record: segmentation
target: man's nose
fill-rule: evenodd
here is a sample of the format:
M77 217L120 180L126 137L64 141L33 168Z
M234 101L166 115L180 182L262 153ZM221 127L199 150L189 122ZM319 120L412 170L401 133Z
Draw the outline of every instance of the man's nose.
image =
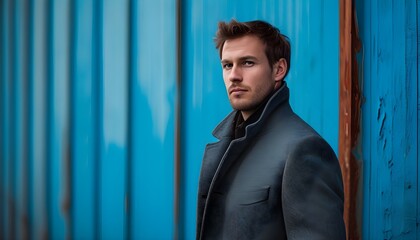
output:
M241 68L236 65L234 66L233 66L230 72L229 79L229 80L233 82L236 81L242 81L242 72Z

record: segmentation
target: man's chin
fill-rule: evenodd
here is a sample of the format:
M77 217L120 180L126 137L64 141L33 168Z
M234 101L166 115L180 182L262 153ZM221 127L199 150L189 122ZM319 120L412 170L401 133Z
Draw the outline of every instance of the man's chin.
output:
M252 111L250 110L254 109L253 105L245 104L232 104L231 102L231 105L234 110L243 111Z

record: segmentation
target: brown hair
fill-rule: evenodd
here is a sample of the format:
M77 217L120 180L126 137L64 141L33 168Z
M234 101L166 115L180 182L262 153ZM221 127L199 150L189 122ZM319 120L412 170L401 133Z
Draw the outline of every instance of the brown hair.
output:
M218 22L218 29L216 36L214 40L216 44L216 48L219 49L219 55L221 59L223 46L226 40L234 39L248 35L254 35L261 39L266 46L265 51L268 60L271 67L279 60L283 57L287 63L287 67L286 76L289 71L290 67L290 57L291 53L290 44L288 37L282 34L279 29L266 22L258 20L254 21L244 22L239 22L233 19L229 22Z

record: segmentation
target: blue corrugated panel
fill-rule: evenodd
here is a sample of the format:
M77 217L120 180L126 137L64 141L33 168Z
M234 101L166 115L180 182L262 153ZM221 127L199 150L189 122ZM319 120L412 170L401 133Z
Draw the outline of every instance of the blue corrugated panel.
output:
M50 0L48 3L48 25L49 31L47 43L49 56L48 63L48 121L48 158L49 162L48 167L48 191L49 213L50 231L49 236L53 239L65 239L69 232L69 220L70 216L69 207L70 198L68 185L69 177L69 119L69 55L69 1L65 0L55 1Z
M418 167L417 138L418 128L417 103L418 99L417 39L417 22L416 1L412 0L408 1L388 0L384 1L373 0L371 1L356 1L358 19L363 47L359 57L360 76L363 96L365 101L362 107L362 123L361 152L359 157L363 162L363 224L362 229L363 239L418 239Z
M52 238L94 239L98 238L113 239L129 238L140 239L194 239L197 184L203 150L206 143L214 140L210 133L216 124L231 110L225 93L218 56L213 43L217 22L235 17L240 20L262 19L273 23L290 36L293 47L292 67L288 81L292 90L292 104L298 112L326 137L333 147L337 150L338 113L338 3L321 1L299 2L269 0L265 1L178 1L174 0L150 1L107 1L0 0L1 11L0 90L0 238L21 237L30 236L34 239ZM181 16L177 15L177 5L181 6ZM178 197L181 201L179 210L177 204ZM181 78L177 79L180 70Z
M418 57L420 54L420 40L419 42L420 36L419 30L420 22L420 17L419 19L418 15L420 12L420 5L417 0L416 6L417 5L416 17L417 21L416 23L417 25L416 30L417 28L417 50L415 51L417 56L417 157L417 162L419 161L420 141L420 80L418 72L420 68L420 60L419 62ZM417 191L417 222L418 224L420 221L420 209L418 206L418 202L420 198L420 191L418 190ZM419 183L419 179L420 180L418 175L420 171L420 164L417 164L417 183ZM417 236L420 236L420 230L419 223L417 226ZM418 184L417 187L418 188Z
M48 89L47 62L48 52L46 43L48 30L47 27L47 2L44 0L36 1L32 10L34 15L32 20L34 32L33 39L33 60L32 64L33 68L33 88L29 91L32 91L31 108L33 108L33 120L31 124L32 138L32 148L33 152L29 153L33 156L32 168L29 170L32 171L32 178L30 181L33 190L31 198L32 210L32 217L31 221L33 228L32 236L36 239L41 239L48 236L48 204L47 199L48 189L47 174L48 165L47 151L48 147L47 142L47 107Z
M9 83L9 112L10 116L9 121L9 165L8 174L9 188L8 192L9 196L8 198L9 204L9 226L10 230L9 235L10 239L16 238L16 224L17 204L16 177L15 179L16 170L19 165L18 158L18 136L19 132L17 128L18 112L17 105L19 101L18 92L17 88L19 83L16 78L18 77L17 55L16 50L17 46L16 42L17 38L17 26L16 15L14 11L16 7L15 2L11 0L9 7L11 8L8 10L14 13L9 15L10 22L8 34L10 38L9 47L9 74L8 79Z
M9 226L10 230L9 235L10 239L16 238L17 217L18 209L17 211L18 204L17 181L16 177L17 170L20 165L20 156L19 143L20 131L18 122L20 109L18 107L19 103L21 99L19 95L19 86L21 82L18 60L18 54L17 50L18 46L17 42L18 38L18 34L17 23L18 25L16 10L16 2L12 1L9 6L12 13L9 15L10 23L10 28L9 35L10 39L9 46L9 63L10 61L9 70L9 92L10 96L9 101L10 101L9 110L10 117L9 122L9 143L10 141L9 149L10 153L9 158L9 195L8 199L9 203Z
M33 184L34 148L34 137L33 139L34 133L33 128L34 114L35 110L33 106L34 91L33 90L35 84L34 77L34 45L34 20L33 22L34 14L34 10L33 12L34 5L33 1L29 1L28 5L29 5L27 12L28 16L28 35L27 64L28 71L27 80L27 105L28 119L26 124L27 134L27 145L28 149L27 154L27 167L26 171L27 187L26 191L27 201L27 225L28 227L27 232L28 236L33 235L33 231L34 227L33 225L34 215L33 211L34 207L32 201L33 203L33 195L34 189Z
M5 163L5 145L6 141L4 131L5 133L5 122L6 120L5 107L7 103L5 97L5 66L4 62L6 61L5 56L5 37L6 39L5 28L6 23L5 19L7 15L5 14L6 10L5 3L3 0L0 0L0 13L1 11L0 22L0 213L0 237L5 237L5 210L6 204L4 200L6 196L5 191L5 186L6 186L4 174L5 175L4 165Z
M127 157L127 103L128 89L127 85L128 81L128 49L127 45L128 41L128 1L114 1L108 0L103 2L103 25L102 36L103 40L102 59L103 66L102 71L103 88L98 90L102 96L102 115L100 116L103 120L103 137L100 141L101 162L100 191L100 227L101 237L105 239L120 239L124 237L125 203L125 180Z
M11 215L11 209L10 202L11 204L10 173L10 138L9 138L11 129L9 128L10 120L10 65L10 17L8 13L10 10L10 1L3 0L5 1L1 1L1 20L2 22L1 27L2 33L1 50L2 48L1 81L2 85L0 89L1 109L2 114L1 117L1 131L0 172L1 170L0 179L1 179L0 186L0 194L1 211L0 215L1 221L0 232L4 238L8 238L12 236L10 219Z
M174 0L167 0L163 1L138 1L131 12L133 16L132 47L129 51L132 55L132 75L129 88L132 94L131 111L131 127L132 181L131 185L132 197L132 238L137 239L172 239L175 231L174 221L175 217L174 212L175 207L174 203L175 131L175 125L177 90L176 78L177 74L176 51L176 6Z
M99 116L102 106L98 100L102 89L99 83L101 80L97 69L100 64L98 61L97 45L101 46L98 25L93 23L99 16L95 13L101 11L101 5L93 5L93 1L71 1L70 14L70 80L69 84L70 88L70 124L70 157L71 165L67 165L64 170L69 178L71 190L68 190L71 212L71 236L76 239L91 239L98 238L99 212L100 206L99 197L100 192L99 179L101 175L100 164L100 157L102 152L100 151L99 142L102 136L99 130L103 119Z
M292 46L292 55L290 75L286 78L291 90L291 103L293 108L316 129L322 134L337 152L338 148L338 47L338 1L240 1L196 1L188 0L183 7L183 63L182 67L183 75L182 79L183 133L183 169L185 202L184 203L182 239L195 239L195 223L196 197L200 164L205 144L216 140L210 135L213 129L231 109L227 97L223 81L219 58L213 42L213 38L217 27L217 22L222 20L229 21L232 17L242 21L261 19L272 23L290 38Z
M12 79L13 89L11 93L13 97L11 107L13 111L10 128L14 130L11 150L12 152L12 160L14 163L14 169L12 173L14 185L12 185L14 194L13 207L14 215L10 222L12 231L11 238L21 239L27 235L26 229L27 209L28 200L27 199L27 146L26 144L27 130L25 125L27 117L26 111L27 107L27 74L26 53L27 35L26 18L24 9L28 6L22 0L14 2L13 22L13 33L12 38L14 43L11 49L14 53L11 61L13 68L10 70L14 73Z

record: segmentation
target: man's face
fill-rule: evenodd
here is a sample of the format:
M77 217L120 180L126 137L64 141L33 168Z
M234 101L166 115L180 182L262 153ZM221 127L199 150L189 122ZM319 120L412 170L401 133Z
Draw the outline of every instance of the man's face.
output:
M271 68L265 53L265 46L261 40L257 37L252 35L249 35L238 38L225 41L222 51L222 57L221 61L223 70L223 76L229 99L233 108L242 112L244 119L247 119L251 114L255 112L258 107L262 102L273 90L278 88L284 75L279 74L279 65L280 61ZM280 71L285 70L280 68Z

